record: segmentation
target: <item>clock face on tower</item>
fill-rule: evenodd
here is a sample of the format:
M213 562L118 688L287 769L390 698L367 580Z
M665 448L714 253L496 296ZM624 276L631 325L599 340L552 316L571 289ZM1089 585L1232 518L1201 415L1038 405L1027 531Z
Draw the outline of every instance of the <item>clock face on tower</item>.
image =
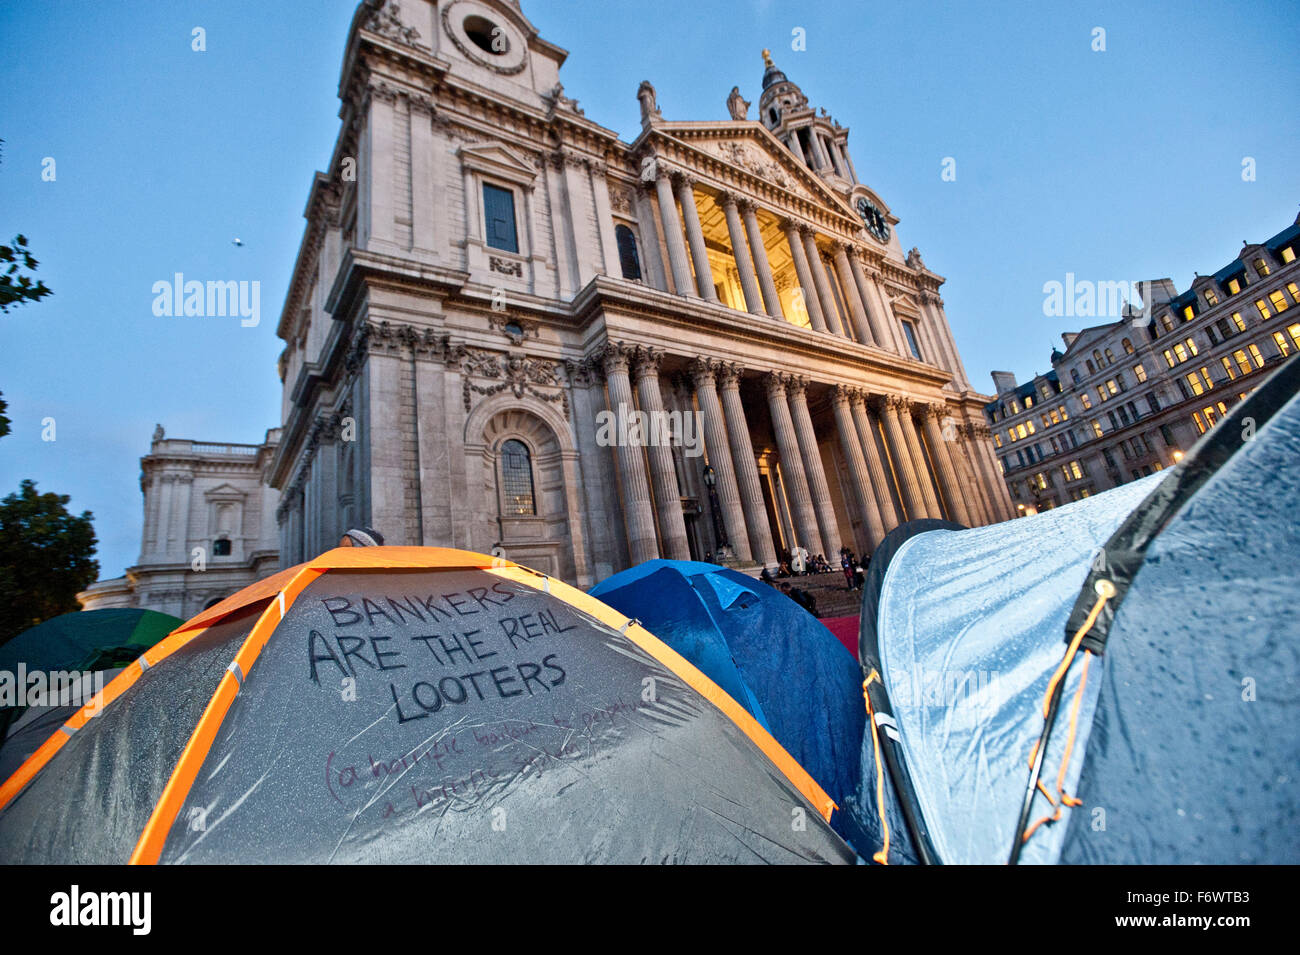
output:
M856 208L866 227L874 237L883 243L888 241L890 234L890 227L882 211L869 199L864 196L857 200Z

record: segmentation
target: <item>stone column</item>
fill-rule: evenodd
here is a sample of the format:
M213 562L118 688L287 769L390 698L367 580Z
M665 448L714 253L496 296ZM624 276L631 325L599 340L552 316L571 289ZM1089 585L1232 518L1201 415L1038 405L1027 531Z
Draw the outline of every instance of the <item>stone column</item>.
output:
M906 415L906 400L893 395L882 398L875 409L881 417L888 449L900 487L900 493L907 513L906 520L914 520L928 516L928 511L900 418Z
M949 449L957 437L956 421L950 419L945 404L932 404L922 407L923 425L927 442L938 473L939 484L951 518L969 527L975 523L967 506L962 486L950 457ZM949 418L946 425L944 418Z
M887 533L899 524L902 519L894 503L893 489L894 483L877 447L876 438L876 425L867 406L865 393L855 389L850 396L850 404L860 447L863 453L872 490L874 494L883 530Z
M813 231L809 229L802 232L805 253L817 291L828 332L840 336L844 336L837 305L822 262Z
M655 181L659 210L667 246L671 271L673 276L676 294L684 296L695 296L696 292L686 254L682 225L679 217L671 183L667 173L661 170Z
M937 293L933 293L926 301L931 313L936 332L940 336L944 343L950 358L951 368L959 384L964 390L968 390L972 387L966 373L949 324L944 313L942 298Z
M879 305L872 292L860 260L860 250L854 248L848 258L853 281L860 301L865 311L869 333L863 342L873 344L883 349L892 350L892 341L887 335L887 330L884 326L883 319L879 313Z
M733 257L737 267L747 310L752 314L759 315L765 314L746 235L739 214L736 195L730 193L723 193L721 200L733 253Z
M366 216L364 241L367 248L383 248L385 252L397 250L395 225L396 201L394 182L395 144L395 106L397 97L394 91L371 86L368 90L367 118L365 134L366 153L361 166L361 176L357 186L364 188L358 204L361 216ZM476 209L476 199L471 187L466 196L466 202Z
M742 368L733 364L717 369L717 381L720 388L731 452L753 558L766 566L774 566L777 562L755 457L739 390L739 384Z
M663 555L670 559L689 560L690 556L672 448L665 444L649 442L646 451L649 462ZM664 421L664 407L659 382L659 369L662 353L656 349L637 348L634 367L640 410L650 417L652 429L656 427L655 421Z
M659 228L655 218L653 206L649 191L652 187L646 183L641 183L635 192L637 217L640 228L641 245L644 253L646 278L652 287L665 291L669 289L665 270L660 251L659 236Z
M1009 491L995 459L990 440L990 430L985 426L974 424L968 426L973 459L979 462L986 477L985 489L989 494L994 511L1001 515L1001 520L1010 520L1017 516L1017 511L1010 497Z
M800 376L791 376L786 386L792 419L801 451L813 506L821 533L823 547L837 549L845 543L832 502L817 439L807 403L806 390L808 380ZM825 550L812 552L825 554Z
M693 264L699 295L707 301L717 302L718 298L714 286L703 235L694 198L694 180L686 175L674 176L678 198L681 204L683 222Z
M740 207L749 241L749 246L757 269L759 282L767 313L773 318L784 318L783 312L766 252L759 224L757 220L755 206L749 202L743 202Z
M642 448L616 438L615 445L623 496L623 511L627 532L630 557L634 564L659 557L653 509ZM618 421L624 421L634 409L628 369L631 349L619 344L611 343L606 345L601 354L607 381L610 408Z
M178 501L176 505L175 520L177 540L176 551L181 561L188 562L190 558L188 550L188 535L193 477L193 473L182 473L176 475ZM240 554L233 546L242 535L242 527L231 527L232 554ZM204 546L206 552L212 545L206 540Z
M411 210L412 218L412 246L415 251L422 251L436 256L438 247L436 228L447 220L439 217L438 203L442 193L437 166L441 153L435 146L432 125L433 107L431 101L423 97L412 96L408 99L410 112L410 151L412 194Z
M838 275L844 288L844 294L849 306L853 323L859 341L865 344L874 344L875 338L868 322L865 308L848 253L848 245L837 240L833 245L834 259Z
M788 377L780 373L768 373L766 381L770 412L781 461L781 472L786 488L797 537L797 543L807 549L810 554L825 553L804 469L803 456L787 402L786 384Z
M912 414L916 407L915 403L905 399L905 403L900 411L899 416L904 436L915 470L916 478L926 505L927 515L938 519L944 519L944 513L937 494L929 465L920 439L917 433Z
M169 539L172 532L173 516L173 500L176 478L175 473L163 473L160 478L162 489L162 495L160 509L159 535L158 539L157 552L159 559L165 562L169 562L171 556Z
M865 537L868 552L878 546L885 533L878 508L871 487L871 483L860 440L857 433L850 404L851 390L845 386L836 384L832 393L832 403L841 449L845 457Z
M800 232L801 224L787 218L780 223L789 247L799 283L803 301L813 329L817 331L826 331L826 324L816 288L804 249Z
M894 313L885 291L881 286L881 273L874 269L869 269L866 274L869 293L874 297L877 303L884 334L882 340L887 344L883 346L902 356L910 358L911 354L904 337L898 320Z
M792 151L803 164L808 165L808 161L804 153L800 142L796 132L791 132L789 136L788 145Z
M958 424L957 431L957 441L950 450L950 458L964 486L969 489L967 506L973 520L982 525L989 524L997 522L990 500L983 487L983 480L974 468L970 459L970 450L966 440L964 428Z
M745 524L744 513L734 467L732 454L716 386L716 376L720 363L714 359L700 357L692 361L689 367L701 416L709 463L716 477L716 493L721 511L721 518L734 553L740 561L750 562L753 558Z

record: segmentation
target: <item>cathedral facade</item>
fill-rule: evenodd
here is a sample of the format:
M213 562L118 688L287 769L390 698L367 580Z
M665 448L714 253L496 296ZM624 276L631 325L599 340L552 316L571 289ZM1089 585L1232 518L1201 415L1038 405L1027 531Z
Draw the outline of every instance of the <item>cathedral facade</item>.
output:
M664 115L650 81L637 89L642 129L631 143L588 118L558 80L566 52L543 38L511 0L365 0L353 19L340 79L341 127L329 168L315 177L306 208L307 223L280 322L283 428L265 472L278 497L279 562L289 566L335 545L348 526L371 526L393 544L442 545L496 553L583 586L651 557L726 559L742 566L772 565L797 546L832 558L842 545L867 555L890 529L908 518L936 517L976 526L1014 516L983 418L987 401L967 379L938 294L943 279L900 245L891 208L854 170L846 129L812 104L766 52L756 111L737 89L718 106L727 119L679 121Z

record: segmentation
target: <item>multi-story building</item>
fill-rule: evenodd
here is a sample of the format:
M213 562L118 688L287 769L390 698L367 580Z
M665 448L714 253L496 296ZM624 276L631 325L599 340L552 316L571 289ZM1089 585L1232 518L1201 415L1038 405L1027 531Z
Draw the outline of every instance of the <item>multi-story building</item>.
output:
M934 515L977 525L1012 516L981 412L989 399L972 390L937 293L943 279L900 245L891 206L854 170L846 129L811 102L765 53L757 120L737 88L726 101L726 120L666 119L648 80L636 91L642 127L631 143L589 119L558 80L566 52L543 38L511 0L365 0L351 25L339 87L341 127L328 170L316 175L304 215L308 220L282 317L283 434L269 472L280 501L281 562L289 565L333 545L348 525L372 525L390 541L491 550L582 585L645 559L729 553L742 563L770 565L797 545L832 555L842 544L866 552L905 518ZM678 441L635 440L608 424L637 411L654 420L700 422L700 456Z
M160 611L185 619L274 571L278 566L278 532L274 517L279 494L264 480L279 437L278 430L270 430L261 445L209 443L166 437L161 424L155 431L149 453L141 459L140 485L143 497L142 545L139 560L122 577L96 582L77 596L84 610L131 606Z
M1062 335L1066 351L1053 350L1051 371L1021 385L1007 372L992 373L998 397L985 408L1004 476L1019 515L1033 513L1116 486L1171 466L1236 403L1253 390L1268 370L1300 348L1300 219L1263 243L1246 243L1232 262L1210 275L1197 275L1190 288L1180 293L1169 278L1140 283L1141 303L1128 306L1120 320Z

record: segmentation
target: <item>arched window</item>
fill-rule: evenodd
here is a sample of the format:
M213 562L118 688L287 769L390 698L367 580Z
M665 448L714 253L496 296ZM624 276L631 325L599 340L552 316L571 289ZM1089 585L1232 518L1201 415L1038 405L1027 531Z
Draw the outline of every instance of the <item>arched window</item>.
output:
M634 233L628 226L620 224L616 226L615 233L623 279L639 280L642 276Z
M1093 354L1093 358L1095 363L1095 367L1099 368L1103 367L1103 360L1101 354L1098 350L1094 350Z
M500 451L501 483L504 514L510 516L531 516L536 514L530 452L523 442L512 439L503 443Z
M1114 358L1112 350L1109 348L1105 349L1106 358L1106 362L1108 365L1113 363Z
M1124 338L1122 341L1122 346L1127 354L1133 354L1135 350L1130 338Z

